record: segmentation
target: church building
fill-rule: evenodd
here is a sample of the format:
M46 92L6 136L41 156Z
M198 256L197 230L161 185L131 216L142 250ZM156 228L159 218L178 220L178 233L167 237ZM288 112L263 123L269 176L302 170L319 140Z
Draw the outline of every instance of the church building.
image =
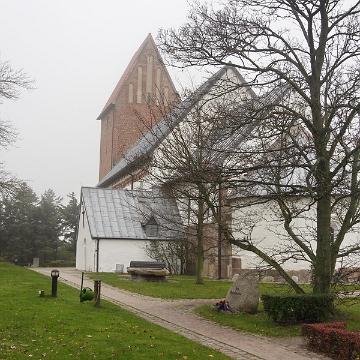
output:
M76 267L81 270L92 271L113 271L117 268L126 268L132 260L150 260L146 247L152 240L175 241L186 235L175 201L162 191L150 188L146 181L146 157L153 152L161 138L165 138L171 131L164 122L165 113L170 113L174 105L180 102L179 96L150 33L135 53L97 119L101 122L99 180L97 187L81 189L81 210L78 229L77 244ZM239 270L241 266L240 258L232 255L232 247L222 244L222 277L231 277L234 270ZM214 246L210 246L213 250L205 256L204 275L217 277L217 258ZM224 68L198 89L198 95L206 93L229 69ZM217 232L208 224L205 228L205 237L208 243L217 243ZM184 102L178 122L185 117L197 99ZM146 223L150 218L155 226L168 230L150 234L146 229ZM144 217L142 204L145 198L152 199L152 206L148 206ZM168 213L167 218L158 215L159 211ZM162 136L153 137L154 130ZM165 219L168 224L161 224Z
M179 198L173 198L169 184L156 187L150 180L151 161L162 146L170 145L175 129L182 127L199 103L207 103L211 94L217 91L236 98L237 104L247 102L254 104L270 101L270 105L277 104L276 98L284 99L282 88L259 97L254 93L239 72L232 66L222 67L185 99L181 100L150 33L134 55L98 117L101 126L99 183L91 188L81 188L81 211L79 219L77 242L76 267L81 270L92 271L112 271L127 268L132 260L155 260L148 247L155 243L165 247L184 240L189 244L196 242L193 229L196 222L191 221ZM224 213L224 219L229 224L236 239L244 238L245 225L249 227L254 243L266 251L275 251L281 240L286 247L291 240L277 212L277 206L273 200L260 202L252 207L246 206L246 197L234 189L233 193L226 198L227 204L232 203L231 211ZM205 250L203 275L215 278L230 278L244 268L256 268L263 265L259 257L248 251L240 251L223 241L215 223L210 220L204 223L203 236ZM311 236L311 231L316 228L316 209L310 198L294 198L293 205L307 210L292 222L294 231L302 236ZM247 146L247 136L254 128L254 122L252 118L246 126L237 126L238 130L230 134L223 145L236 149ZM283 267L287 271L301 271L309 268L309 261L304 258L290 258ZM347 233L347 243L358 241L358 231ZM224 83L235 84L235 92L224 91ZM248 195L254 198L263 196L259 192ZM174 262L179 261L178 268L182 269L181 260L172 258ZM194 269L189 266L186 270L191 273ZM222 159L214 158L220 164Z

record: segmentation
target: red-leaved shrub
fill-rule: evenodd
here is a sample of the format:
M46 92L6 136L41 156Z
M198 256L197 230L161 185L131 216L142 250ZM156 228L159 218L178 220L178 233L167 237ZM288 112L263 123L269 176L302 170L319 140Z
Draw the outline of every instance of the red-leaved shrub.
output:
M326 353L335 359L342 360L360 360L360 333L358 332L350 331L345 329L347 323L341 322L334 322L332 323L304 324L302 328L302 333L308 339L308 344L313 350Z

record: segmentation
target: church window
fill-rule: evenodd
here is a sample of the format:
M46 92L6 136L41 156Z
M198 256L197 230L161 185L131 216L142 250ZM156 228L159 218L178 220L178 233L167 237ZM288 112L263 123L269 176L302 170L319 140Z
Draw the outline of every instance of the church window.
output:
M139 105L142 101L142 68L140 65L138 68L137 89L137 103L139 103Z
M146 96L147 100L150 99L151 99L153 83L153 56L148 56L147 59L146 78Z
M159 105L161 101L161 94L160 90L161 84L161 69L159 68L157 69L156 82L156 104Z

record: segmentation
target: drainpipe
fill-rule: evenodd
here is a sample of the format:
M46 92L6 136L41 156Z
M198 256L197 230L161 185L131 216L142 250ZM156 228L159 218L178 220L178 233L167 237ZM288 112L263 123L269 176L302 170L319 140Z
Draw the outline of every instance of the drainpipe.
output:
M96 252L96 272L99 272L99 243L100 239L97 239Z

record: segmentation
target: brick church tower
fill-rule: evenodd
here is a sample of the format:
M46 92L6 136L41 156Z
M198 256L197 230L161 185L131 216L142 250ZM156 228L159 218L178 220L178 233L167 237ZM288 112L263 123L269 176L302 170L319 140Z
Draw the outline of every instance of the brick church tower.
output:
M161 104L172 104L178 97L175 87L165 66L151 34L149 34L134 55L103 109L98 117L101 122L100 156L99 179L101 180L136 142L147 128L161 119L163 112L159 110L162 106Z

